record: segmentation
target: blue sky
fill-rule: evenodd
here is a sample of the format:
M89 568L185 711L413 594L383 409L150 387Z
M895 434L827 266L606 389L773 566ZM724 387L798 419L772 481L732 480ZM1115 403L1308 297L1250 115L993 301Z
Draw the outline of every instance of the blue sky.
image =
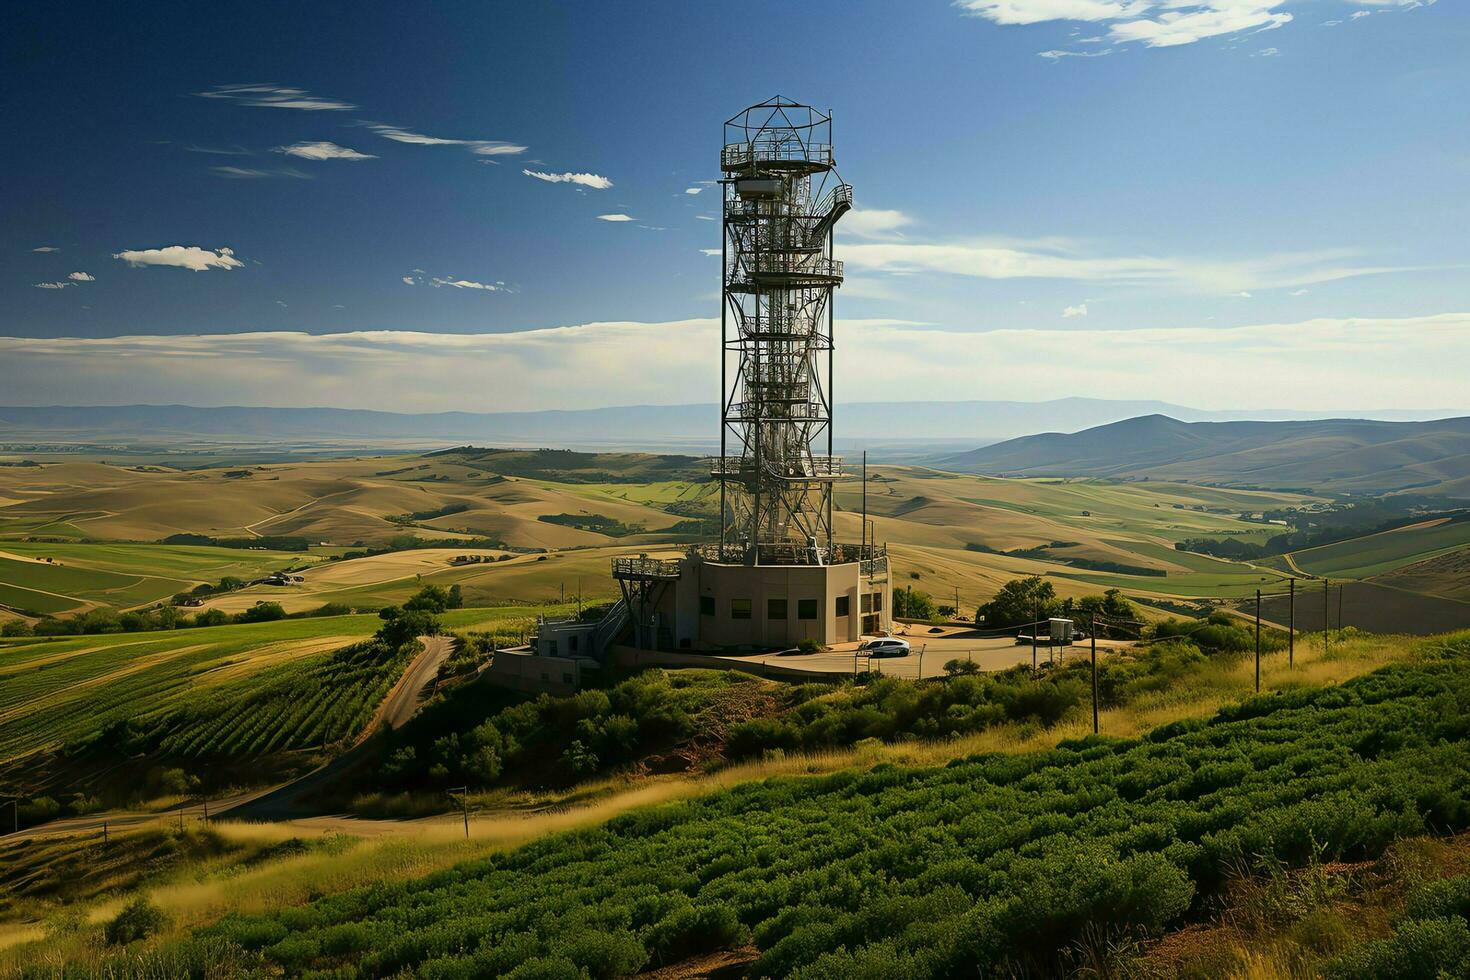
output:
M718 315L717 204L720 122L777 92L833 110L839 167L859 200L838 239L850 278L839 296L839 390L854 399L1157 397L1208 407L1470 407L1463 366L1470 353L1470 13L1461 0L1425 4L1350 0L911 0L839 3L435 4L349 5L26 4L11 8L0 47L7 143L0 170L0 403L189 402L485 410L713 400L717 364L708 321Z

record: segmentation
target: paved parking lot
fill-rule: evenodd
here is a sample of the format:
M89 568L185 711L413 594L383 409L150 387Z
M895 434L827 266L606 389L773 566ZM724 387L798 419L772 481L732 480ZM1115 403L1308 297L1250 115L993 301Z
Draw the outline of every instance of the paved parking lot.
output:
M911 644L911 653L906 657L876 658L869 661L858 652L856 643L839 644L821 653L796 655L760 654L710 658L835 673L853 674L855 670L870 669L896 677L915 678L941 676L948 661L958 659L971 661L985 671L998 671L1020 664L1031 664L1033 654L1031 645L1017 645L1014 637L989 637L962 628L942 627L931 634L925 626L909 626L901 636ZM1066 647L1057 647L1055 656L1069 662L1079 657L1088 657L1091 651L1085 642ZM1097 649L1111 651L1128 644L1116 641L1099 640ZM1039 663L1047 663L1053 652L1043 644L1036 653Z

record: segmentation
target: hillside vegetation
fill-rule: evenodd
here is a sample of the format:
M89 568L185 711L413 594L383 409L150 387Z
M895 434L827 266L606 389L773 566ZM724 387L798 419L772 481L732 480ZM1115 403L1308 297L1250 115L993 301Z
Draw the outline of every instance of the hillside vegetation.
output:
M753 976L889 976L1062 971L1079 956L1102 957L1121 938L1157 935L1198 915L1226 891L1239 862L1270 859L1288 866L1377 857L1397 839L1470 825L1470 668L1464 636L1426 651L1426 662L1387 668L1336 687L1267 695L1224 709L1208 720L1176 723L1138 739L1084 739L1038 753L974 756L940 768L878 767L821 777L743 784L701 799L631 812L600 827L560 835L419 880L385 882L295 908L228 918L167 954L182 964L228 957L292 972L324 967L344 976L414 973L422 976L625 974L721 949L754 945ZM1432 912L1456 910L1441 897Z
M1347 419L1267 422L1182 422L1164 415L1148 415L1068 434L1054 433L1025 436L943 459L939 465L962 471L1017 476L1115 477L1271 488L1310 488L1316 491L1375 493L1406 490L1470 499L1470 417L1426 422L1389 422Z

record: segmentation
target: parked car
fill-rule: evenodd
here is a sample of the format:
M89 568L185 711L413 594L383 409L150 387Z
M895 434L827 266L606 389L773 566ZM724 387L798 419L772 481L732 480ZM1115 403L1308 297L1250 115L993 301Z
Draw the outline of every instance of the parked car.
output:
M905 640L894 638L879 638L866 641L860 646L860 650L866 653L870 657L904 657L910 655L910 644Z

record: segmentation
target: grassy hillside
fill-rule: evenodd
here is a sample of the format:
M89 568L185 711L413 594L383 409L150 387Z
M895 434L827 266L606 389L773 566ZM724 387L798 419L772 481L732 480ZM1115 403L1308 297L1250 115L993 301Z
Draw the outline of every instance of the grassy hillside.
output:
M192 546L133 544L91 544L0 540L0 605L47 614L74 613L101 606L123 609L151 604L204 584L212 584L228 576L249 581L276 570L301 568L320 558L299 553Z
M1470 545L1470 520L1454 520L1443 518L1293 553L1290 557L1298 568L1317 576L1360 579L1384 574L1400 567L1460 550Z
M66 616L97 606L141 606L227 575L249 578L290 567L305 579L288 587L262 586L212 597L208 606L234 612L267 598L301 612L331 601L364 610L403 600L421 584L460 585L469 604L544 603L578 595L597 600L615 595L607 559L622 553L678 549L709 536L718 516L715 485L697 478L688 457L462 449L422 456L317 461L195 470L105 465L95 460L1 469L0 508L0 608ZM876 539L891 547L898 584L915 586L969 613L1010 578L1049 575L1060 595L1076 597L1112 587L1163 602L1241 598L1281 590L1288 575L1375 576L1470 544L1466 524L1423 525L1300 552L1298 566L1283 556L1245 563L1178 551L1175 544L1200 537L1261 544L1282 530L1259 516L1293 509L1310 513L1327 505L1328 498L1292 492L1206 487L1177 482L1041 478L1005 479L906 466L871 467L866 504ZM251 540L251 534L323 543L306 553L152 544L98 543L95 538L140 533L192 533ZM836 488L838 537L858 539L863 496L860 483L849 479ZM336 562L322 561L357 545L381 549L408 538L444 544ZM1443 597L1456 576L1423 567L1411 586ZM1446 606L1441 625L1460 625L1458 606ZM61 568L29 559L56 557Z
M1390 668L1334 688L1264 696L1221 711L1209 721L1175 724L1138 739L1086 739L1035 754L974 756L941 768L874 767L821 777L746 783L703 798L630 812L600 827L563 834L425 878L389 881L291 908L227 918L173 953L183 963L221 957L293 972L327 967L340 976L386 975L405 970L423 975L589 972L613 977L731 949L751 949L753 976L936 975L968 970L1054 974L1089 957L1108 963L1119 940L1162 933L1202 914L1226 888L1241 861L1274 860L1288 866L1376 857L1397 838L1470 824L1470 736L1459 713L1435 712L1433 705L1470 700L1470 671L1461 649L1453 658Z
M1023 476L1101 476L1245 486L1307 488L1322 491L1369 493L1403 490L1466 497L1470 474L1470 418L1426 422L1388 422L1342 419L1296 422L1184 422L1154 414L1068 434L1053 433L1022 437L945 459L940 465L963 471Z
M392 665L354 666L353 657L339 658L337 652L370 636L382 624L375 614L301 619L144 633L0 641L0 765L91 739L114 723L128 721L148 729L156 720L177 715L201 732L206 728L234 738L245 738L245 732L218 726L235 710L268 693L272 713L256 712L252 720L266 730L300 705L312 705L305 715L330 714L332 698L373 700L357 688L377 690ZM329 741L360 726L361 716L348 711L349 717L329 733L282 731L283 741L241 745L242 753ZM446 624L466 627L529 616L525 607L499 609L463 609L444 614ZM208 750L172 729L158 736L179 735L164 754L187 755Z

